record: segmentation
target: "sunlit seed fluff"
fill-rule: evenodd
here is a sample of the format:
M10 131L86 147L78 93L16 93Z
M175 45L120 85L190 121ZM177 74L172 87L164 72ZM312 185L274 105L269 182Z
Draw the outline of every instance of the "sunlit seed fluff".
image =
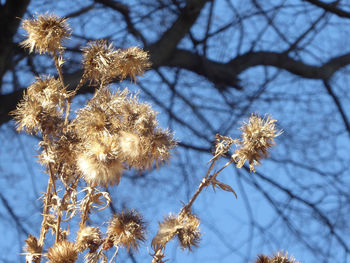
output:
M135 133L122 131L123 132L120 132L119 140L119 144L120 152L123 157L122 158L126 160L130 159L134 159L141 155L141 146L140 137L136 134Z
M113 242L116 247L121 245L129 250L131 248L138 249L140 243L145 241L146 239L145 235L146 227L142 217L137 211L133 210L127 210L120 213L115 214L109 224L107 231L108 236Z
M113 160L101 161L92 156L82 153L84 154L78 154L77 161L77 165L85 180L87 182L91 185L108 186L116 184L118 185L120 181L121 176L124 170L124 165L118 160Z
M27 32L27 39L20 43L22 46L29 49L30 53L34 51L41 53L53 53L62 51L65 48L61 45L64 39L68 39L71 34L68 24L66 23L67 19L59 17L53 14L50 15L46 14L44 15L40 15L36 18L23 20L22 26Z
M86 153L87 153L95 158L100 161L105 162L109 160L117 159L116 158L116 153L118 145L118 140L117 138L106 131L105 132L99 133L91 134L91 138L85 138L84 144L85 144L86 149Z
M77 251L75 247L74 243L66 241L62 241L55 243L53 247L49 248L47 256L49 260L49 263L72 263L76 262L77 258Z
M151 66L151 62L149 61L149 57L148 53L137 47L131 47L129 48L124 50L120 50L117 57L118 64L118 68L117 69L121 80L125 79L128 75L130 77L132 81L136 82L136 77L137 75L141 75Z
M102 237L102 235L99 229L95 227L84 227L79 230L77 234L76 245L77 250L81 252L87 249L91 252L95 252L102 243L101 235Z
M239 142L240 146L234 153L232 156L233 160L237 163L237 167L240 168L244 165L245 161L248 161L249 165L251 171L255 172L255 165L260 164L260 160L268 156L268 149L275 144L274 138L280 135L282 131L277 131L276 128L275 120L270 116L263 118L257 115L252 114L248 122L243 125L240 129L242 130L242 140Z
M102 84L107 84L111 81L117 76L116 67L116 52L112 44L108 44L106 40L96 40L98 41L89 42L87 46L82 49L83 53L83 58L82 62L84 70L84 78L89 79L92 83L97 84L104 83Z

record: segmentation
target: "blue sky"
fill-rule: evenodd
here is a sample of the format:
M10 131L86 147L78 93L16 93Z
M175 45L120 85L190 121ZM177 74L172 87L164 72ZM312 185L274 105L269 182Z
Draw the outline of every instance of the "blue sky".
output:
M342 220L350 213L347 191L350 182L348 178L349 139L332 100L322 86L320 81L302 79L291 74L271 67L254 67L239 75L244 92L231 89L225 93L234 107L230 108L223 95L212 88L212 84L201 77L187 71L179 72L178 92L199 108L200 115L194 115L192 110L180 96L176 97L160 80L159 73L150 72L140 79L141 88L126 82L114 86L127 87L134 91L140 90L141 100L150 102L159 114L158 118L162 127L170 127L179 141L209 148L215 131L225 131L224 135L239 136L238 128L241 121L246 120L251 112L268 113L278 120L278 126L285 131L277 140L277 145L271 151L271 159L265 161L257 170L262 176L239 171L233 166L226 169L220 176L220 180L232 186L239 196L236 200L232 194L217 190L215 194L211 188L207 189L195 203L193 210L202 220L201 229L203 234L200 247L190 252L182 251L176 241L171 241L166 251L169 262L251 262L258 253L271 254L283 248L302 262L317 262L318 247L337 262L348 262L334 239L327 240L328 229L319 223L320 217L309 205L289 196L264 178L271 178L287 189L313 204L317 204L323 213L330 216L338 234L349 243L349 223ZM170 163L159 170L150 172L146 177L135 180L137 174L132 171L123 176L120 186L109 189L118 209L125 207L139 209L148 223L148 240L135 256L137 262L149 262L150 241L157 231L157 223L170 213L177 213L192 194L205 174L211 154L177 149ZM40 229L41 200L37 199L45 192L47 177L36 160L38 139L25 134L15 134L12 122L0 127L0 140L4 142L0 148L0 189L15 211L27 231L38 236ZM306 48L295 56L310 64L317 64L327 61L331 56L345 54L349 49L349 22L330 15L324 22L317 25L318 29L299 45ZM134 38L124 35L124 27L116 28L118 16L98 8L93 14L85 16L78 25L77 18L70 19L75 34L72 38L71 48L81 41L77 35L85 34L92 38L109 36L120 46L141 45ZM218 61L226 61L234 55L249 50L255 37L265 26L260 17L248 19L243 28L245 33L242 39L235 27L224 36L220 35L210 42L208 56ZM284 11L276 14L275 22L291 41L305 30L309 24L322 14L321 10L309 8L304 14L302 1L286 1ZM0 202L0 229L4 237L0 243L0 261L7 262L25 261L19 254L24 244L25 234L17 229L4 204ZM31 13L48 11L63 15L78 9L82 2L75 0L68 2L33 1L29 9ZM346 113L350 113L349 98L347 87L349 83L348 69L344 68L333 77L332 84ZM253 50L284 50L289 43L281 41L276 31L268 27ZM230 21L231 16L228 12L227 1L216 1L216 5L213 24L218 27ZM144 27L150 41L156 38L162 29L146 27L153 23L168 23L173 17L162 17L161 11L139 27ZM191 130L169 118L166 111L170 109L186 123L199 127L198 132L204 137L195 136ZM91 223L104 228L111 215L109 209L93 217ZM205 9L192 32L196 36L202 35L208 9ZM20 84L26 86L34 80L31 74L21 72ZM176 79L176 70L163 68L159 71L170 80ZM252 7L243 2L234 4L243 15ZM42 68L47 74L51 72L47 58L41 58ZM118 259L124 262L132 262L129 256L122 250ZM74 109L82 105L87 97L79 96L75 102ZM186 38L179 44L185 48L190 48L190 40ZM73 222L69 227L73 241L76 228ZM313 253L305 249L305 242L314 247ZM249 99L258 94L259 98L252 103ZM274 1L265 1L266 9ZM267 196L273 199L274 205L267 201ZM277 216L275 212L282 208L281 216ZM264 82L270 79L269 85L265 89ZM22 70L26 72L26 65L23 61ZM200 121L203 116L209 124ZM11 83L11 74L6 77ZM145 12L140 6L138 12ZM301 240L295 237L301 234Z

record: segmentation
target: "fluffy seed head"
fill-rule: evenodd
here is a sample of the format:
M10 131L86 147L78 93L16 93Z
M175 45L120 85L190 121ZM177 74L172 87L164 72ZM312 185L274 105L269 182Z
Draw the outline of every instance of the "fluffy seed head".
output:
M27 88L27 96L34 100L40 102L43 108L57 107L58 106L63 109L66 96L67 98L67 93L65 89L61 87L61 82L56 78L46 76L48 77L37 77L35 82Z
M278 252L276 255L275 253L271 259L270 258L270 263L298 263L292 256L288 256L288 252L285 253L285 254L282 252Z
M94 158L102 161L101 157L105 156L109 160L118 160L122 162L127 166L142 170L153 167L154 162L157 166L161 163L168 160L171 154L170 151L176 144L171 133L167 130L163 130L158 127L158 123L156 119L156 113L149 104L139 102L136 95L131 96L127 89L112 94L107 88L102 88L97 90L94 96L89 102L87 106L80 110L77 117L74 121L77 133L80 137L86 147L88 154L84 153L84 158L80 159L83 165L79 167L85 167L87 156L92 158L93 166L95 166ZM113 139L112 141L104 144L109 149L110 154L106 156L103 149L95 146L99 146L92 142L97 140L99 144L101 140L99 138L101 133L110 133ZM97 149L93 153L91 149ZM101 156L95 154L101 152Z
M21 131L23 130L30 134L36 133L44 131L49 134L53 133L59 130L58 128L63 122L62 115L57 109L57 107L43 107L41 103L34 99L30 97L24 91L23 99L19 103L14 111L11 112L11 115L13 115L17 125L17 131Z
M240 129L242 130L242 139L239 143L241 147L236 150L232 157L237 163L237 167L240 168L244 165L245 161L248 161L249 165L251 171L255 172L255 168L254 165L259 165L261 159L268 157L268 149L275 144L274 138L280 135L282 131L277 131L275 121L271 116L267 116L266 118L262 118L256 114L252 114L248 122L243 125Z
M90 252L90 253L96 251L101 244L102 243L101 234L100 230L98 228L94 227L84 227L79 230L77 234L76 245L77 250L79 251L83 251L89 248Z
M84 77L90 80L93 84L98 84L102 83L107 84L111 81L117 76L116 67L116 52L114 49L112 44L108 44L106 40L96 40L98 41L89 42L87 47L82 48L83 54L83 59Z
M119 146L121 154L126 160L130 158L130 159L134 159L141 155L141 147L140 138L136 133L126 132L122 131L121 133L120 131L119 142Z
M22 47L29 48L30 53L34 51L38 52L41 54L46 52L51 53L59 52L63 50L62 42L64 39L68 39L71 33L65 18L61 18L53 14L49 15L44 13L44 15L40 15L36 18L23 20L22 26L27 32L27 39L21 42Z
M146 228L142 217L137 211L133 210L127 210L114 215L112 219L109 224L107 232L108 236L113 242L116 247L120 245L124 246L129 250L131 246L134 249L138 249L140 243L146 240L145 236L145 232Z
M77 251L74 245L74 243L66 241L61 241L56 243L55 243L53 247L49 248L47 256L48 258L50 263L74 263L77 259Z
M23 99L19 103L16 109L10 114L14 116L17 123L17 130L19 131L24 130L30 134L44 131L48 133L56 132L58 127L62 124L62 111L67 93L58 80L52 77L44 77L40 78L38 77L34 83L27 88L23 95Z
M83 153L77 156L77 165L83 176L86 181L91 185L98 185L107 186L116 184L118 185L120 181L121 176L124 169L124 165L118 160L113 160L101 161L92 156Z
M128 75L130 77L132 81L136 82L136 77L137 75L141 75L151 66L151 62L149 61L149 57L148 53L137 47L130 47L130 48L123 50L121 50L118 54L117 60L118 62L118 69L117 69L121 80L125 79Z
M285 253L285 254L281 252L277 252L279 253L275 254L271 257L265 256L267 255L258 255L258 257L255 262L256 263L301 263L293 258L294 257L288 256L288 252Z

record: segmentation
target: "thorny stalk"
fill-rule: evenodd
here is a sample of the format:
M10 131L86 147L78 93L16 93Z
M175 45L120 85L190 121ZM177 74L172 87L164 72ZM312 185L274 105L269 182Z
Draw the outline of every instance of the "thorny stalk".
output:
M207 171L205 176L202 180L200 184L195 192L188 203L184 206L180 212L180 214L182 214L190 211L191 207L192 206L194 202L205 187L209 186L211 181L213 177L210 176L210 173L214 167L218 159L218 158L219 157L215 158L211 161L211 164Z

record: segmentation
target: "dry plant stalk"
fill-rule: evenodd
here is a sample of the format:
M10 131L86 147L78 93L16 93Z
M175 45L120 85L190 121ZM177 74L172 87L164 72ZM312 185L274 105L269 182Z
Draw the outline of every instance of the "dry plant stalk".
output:
M138 250L141 243L145 241L146 226L140 213L134 210L125 210L114 214L108 225L107 233L103 234L98 227L87 226L90 214L96 208L103 209L109 206L111 200L107 192L103 192L100 187L118 185L125 169L145 170L169 161L172 149L176 144L171 132L160 128L156 119L156 113L149 104L139 102L137 95L132 95L127 89L111 92L108 85L117 79L121 81L128 77L135 82L137 75L141 75L151 66L148 53L136 47L125 49L115 49L112 43L102 40L90 42L82 49L83 55L82 64L84 72L78 86L68 89L64 82L62 70L64 48L63 43L72 34L66 19L46 14L32 19L24 20L23 27L27 32L27 39L20 43L31 52L45 53L51 56L57 70L58 78L47 76L38 76L35 82L27 88L20 103L12 114L16 121L18 131L42 135L40 161L45 166L48 177L47 190L43 197L43 216L39 238L30 235L26 241L26 263L40 263L43 256L48 258L51 263L75 263L79 253L85 253L85 262L108 262L104 251L115 246L115 252L110 261L116 260L119 248ZM209 186L236 194L230 186L218 181L217 176L229 165L235 162L240 169L248 160L250 170L254 172L256 167L268 154L268 150L274 143L274 138L281 134L276 130L275 121L270 116L262 118L254 113L242 127L242 139L234 139L220 135L216 135L215 151L206 175L190 200L177 215L169 215L159 225L159 230L151 243L154 250L152 262L164 262L166 244L177 236L182 248L190 250L199 244L201 235L199 227L200 223L199 217L191 212L191 207L203 189ZM95 94L84 107L78 111L75 118L69 118L71 101L83 85L96 85ZM69 235L68 231L62 227L62 222L67 222L80 213L79 229L75 241L68 241ZM217 161L228 153L233 146L237 147L225 165L218 170L214 170ZM50 245L45 244L46 235L50 229L55 236L55 243ZM293 261L278 261L262 256L260 262L295 262ZM78 192L78 182L83 181L87 184ZM78 200L78 193L85 193L82 199ZM58 186L63 187L63 191L58 192ZM44 246L48 252L43 254Z
M48 188L42 199L44 203L40 237L28 236L25 249L27 262L41 262L43 255L51 262L75 262L78 254L86 251L86 262L106 261L105 251L110 241L116 248L123 247L136 249L145 239L145 226L141 215L134 210L126 211L115 214L105 235L96 227L87 226L90 214L95 208L104 209L111 203L108 193L101 190L104 186L118 185L125 170L131 168L139 170L150 169L169 160L172 149L176 144L171 133L160 128L156 119L156 113L149 104L141 103L136 95L131 94L127 89L110 92L108 85L117 79L121 81L127 77L136 82L136 75L142 75L150 66L148 53L136 47L125 49L115 49L112 44L102 40L88 43L82 50L84 73L77 87L68 89L64 82L62 70L64 49L63 42L72 34L66 20L55 15L44 14L32 19L24 20L23 27L27 32L27 38L21 44L31 52L45 53L52 57L59 78L48 76L38 76L35 82L27 88L22 99L13 114L17 124L17 130L42 135L41 150L39 161L45 166L48 177ZM78 111L75 118L69 118L71 101L77 92L84 84L96 85L96 92L87 105ZM63 222L68 222L79 213L81 218L75 242L68 241L69 235L68 231L62 227ZM45 244L46 236L50 230L55 236L55 242L51 245ZM86 187L78 191L78 182L84 180ZM84 197L78 201L78 193L84 193ZM42 253L47 247L48 253ZM58 187L65 189L59 192Z

